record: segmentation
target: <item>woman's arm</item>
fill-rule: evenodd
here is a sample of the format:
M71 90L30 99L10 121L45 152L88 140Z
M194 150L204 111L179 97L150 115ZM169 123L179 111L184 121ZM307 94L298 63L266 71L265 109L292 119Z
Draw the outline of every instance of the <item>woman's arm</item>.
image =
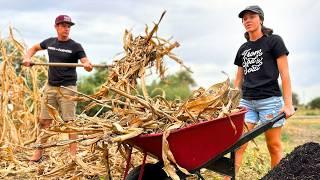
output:
M243 75L244 77L243 72L244 74L243 69L243 67L239 66L238 67L236 74L236 77L234 81L234 88L237 89L241 89L242 84L243 80Z
M277 58L277 63L278 67L282 82L283 97L284 101L284 106L281 110L281 112L285 112L286 116L286 118L288 118L294 114L295 112L292 102L292 93L291 82L289 72L288 62L287 55L283 55Z

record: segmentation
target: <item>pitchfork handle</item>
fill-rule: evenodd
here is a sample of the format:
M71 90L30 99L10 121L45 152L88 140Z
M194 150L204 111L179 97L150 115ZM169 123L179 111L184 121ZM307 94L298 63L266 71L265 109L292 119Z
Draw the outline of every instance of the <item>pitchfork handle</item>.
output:
M36 65L46 66L59 67L83 67L83 64L75 63L45 63L31 62L30 66L31 64L31 66ZM112 67L112 65L100 64L94 64L91 66L95 67L104 68L108 68Z

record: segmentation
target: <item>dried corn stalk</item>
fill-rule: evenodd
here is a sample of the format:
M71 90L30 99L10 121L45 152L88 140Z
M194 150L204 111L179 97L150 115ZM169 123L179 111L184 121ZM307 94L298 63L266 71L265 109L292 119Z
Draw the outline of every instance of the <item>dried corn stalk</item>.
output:
M150 98L146 90L144 82L148 69L155 68L161 79L165 74L164 57L168 57L185 67L181 61L171 51L180 45L176 42L172 43L155 35L163 15L149 33L147 26L145 35L134 37L131 32L126 30L123 39L124 54L122 58L115 60L106 81L98 92L91 97L80 93L81 98L67 97L73 100L77 99L81 100L86 99L90 101L89 109L95 106L99 106L110 109L101 117L89 117L84 114L79 115L76 121L64 123L54 108L50 110L51 114L56 121L54 125L47 129L41 131L38 142L42 139L49 139L48 143L44 144L35 143L30 146L22 146L26 143L23 139L19 150L24 150L28 147L35 148L44 148L49 156L36 166L28 167L22 160L12 153L11 149L19 149L17 145L9 146L1 146L1 152L5 151L9 158L4 161L10 164L0 164L0 176L4 176L9 173L16 174L20 172L35 175L39 178L58 176L62 178L92 178L98 176L112 177L119 180L123 173L128 150L126 140L144 133L164 132L164 147L163 152L166 172L173 178L178 178L172 165L177 165L183 172L189 173L175 162L166 139L172 129L181 128L189 124L194 123L227 115L237 107L239 92L230 88L229 78L225 81L214 85L207 90L201 88L194 92L192 96L185 101L168 101L163 97ZM21 87L23 94L20 99L26 102L31 101L37 103L30 106L25 105L24 116L35 118L31 123L23 124L23 130L28 134L35 135L37 122L36 118L39 106L39 89L36 77L40 69L23 68L23 72L32 77L32 84L31 88L26 82L26 76L21 76ZM65 149L67 144L79 142L80 149L76 159L72 161ZM7 116L1 116L0 124L3 128L2 134L6 138L7 127L11 122ZM142 158L142 154L135 150L131 165L138 165ZM66 133L77 133L80 137L75 140L66 140ZM138 95L136 88L139 79L143 90L143 95ZM19 156L27 157L31 155L20 151ZM8 92L9 87L3 86L3 92ZM7 75L3 75L2 78L9 82ZM21 141L22 137L18 136L15 141ZM2 103L7 104L8 99L3 99ZM156 161L151 158L147 161ZM0 159L5 159L1 154Z
M207 90L201 88L193 93L195 94L184 102L169 102L162 98L150 98L145 90L143 92L143 96L136 95L136 88L138 79L142 80L141 85L143 90L144 88L145 71L150 68L155 67L160 77L163 77L165 68L163 65L164 56L168 56L175 60L179 60L170 51L179 46L177 42L171 43L153 35L159 27L157 23L150 33L146 27L146 35L134 37L130 32L125 31L124 40L124 55L121 59L115 60L106 82L97 93L89 98L92 102L88 107L93 107L99 105L106 107L111 107L105 118L82 122L80 126L84 127L81 132L87 138L79 138L78 141L84 141L86 145L98 144L101 142L109 144L120 143L125 143L125 140L139 135L143 133L164 132L171 132L168 128L175 124L174 128L181 128L191 123L196 123L200 120L212 119L226 115L237 106L233 103L239 92L230 88L230 82L229 78L225 81L214 85ZM175 173L175 169L170 168L174 164L178 165L170 153L169 146L163 149L163 154L168 154L163 158L166 163L165 168L171 177L176 177ZM79 126L74 123L66 125L64 124L49 128L49 131L61 132L65 132L64 128L76 130ZM66 143L55 143L53 144L42 145L43 148L66 145ZM89 124L94 122L94 128ZM182 61L176 61L182 65ZM165 136L163 142L167 142ZM188 172L181 167L182 171ZM101 126L99 120L103 122ZM72 144L73 141L67 142ZM95 129L95 133L91 132ZM124 159L127 156L123 155Z

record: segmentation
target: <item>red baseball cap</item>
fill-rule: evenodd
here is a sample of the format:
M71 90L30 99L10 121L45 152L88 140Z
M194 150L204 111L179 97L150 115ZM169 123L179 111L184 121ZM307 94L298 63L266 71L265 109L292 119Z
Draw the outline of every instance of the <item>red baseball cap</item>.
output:
M56 25L60 23L67 23L71 25L71 26L75 24L76 23L73 23L70 16L66 15L60 15L56 17L55 22Z

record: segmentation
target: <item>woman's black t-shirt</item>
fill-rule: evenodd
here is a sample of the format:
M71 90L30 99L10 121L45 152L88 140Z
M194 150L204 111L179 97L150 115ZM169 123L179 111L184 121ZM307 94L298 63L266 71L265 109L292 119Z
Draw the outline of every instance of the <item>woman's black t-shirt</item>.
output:
M283 55L288 55L289 53L281 37L277 35L271 35L267 36L265 35L255 41L249 41L243 44L239 49L236 56L234 63L235 65L243 67L244 73L244 80L242 85L243 99L252 100L262 99L274 96L281 96L281 91L278 82L279 72L277 64L277 58Z
M78 63L78 60L84 57L86 57L84 50L80 44L71 39L67 41L60 41L56 38L48 38L40 43L40 47L43 49L47 49L49 58L49 62L60 63ZM59 86L63 85L65 86L72 85L76 85L77 78L76 69L75 67L49 67L48 76L48 83L53 86Z

